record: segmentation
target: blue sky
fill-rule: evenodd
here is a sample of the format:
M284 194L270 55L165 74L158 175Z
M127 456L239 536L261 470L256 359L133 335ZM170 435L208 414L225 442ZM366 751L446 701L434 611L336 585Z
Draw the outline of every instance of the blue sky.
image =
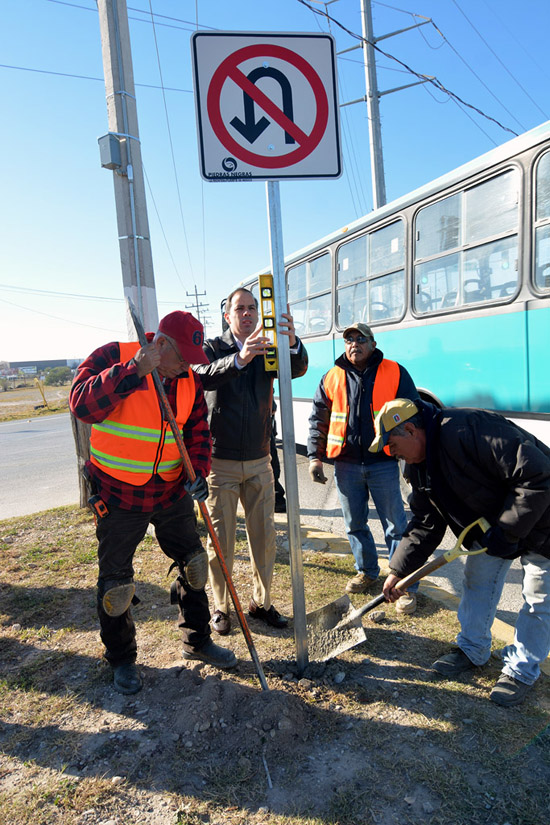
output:
M3 127L0 133L0 360L29 360L41 358L82 358L105 341L126 338L112 173L100 168L97 138L108 130L98 18L94 0L2 0L0 107ZM200 178L190 57L190 37L198 22L199 29L281 32L332 32L338 51L357 43L338 23L355 34L361 33L360 0L339 0L325 7L337 24L311 12L325 10L324 4L257 0L129 0L130 29L143 160L148 183L147 196L159 314L190 305L196 287L210 307L210 334L218 333L219 302L235 284L269 263L269 243L264 182L208 183ZM374 30L377 37L431 17L434 23L379 42L379 47L419 73L435 76L444 88L518 134L550 118L547 36L550 29L550 2L542 0L446 0L397 0L393 3L372 2ZM388 202L508 140L512 134L433 86L423 85L382 97L380 105ZM341 110L344 175L338 180L281 182L281 197L285 253L291 253L372 210L366 105L356 104ZM361 53L355 50L338 58L340 103L365 94ZM381 91L415 81L400 63L379 54L378 83Z

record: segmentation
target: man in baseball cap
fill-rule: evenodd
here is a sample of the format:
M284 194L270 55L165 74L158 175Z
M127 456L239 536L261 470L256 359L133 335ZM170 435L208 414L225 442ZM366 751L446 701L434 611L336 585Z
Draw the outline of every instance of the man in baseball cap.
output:
M399 398L385 403L381 409L375 421L375 429L376 435L369 448L369 451L375 453L379 452L388 444L389 436L392 430L400 424L410 419L419 412L418 408L415 403L407 399Z
M307 449L310 475L314 482L326 483L322 462L325 458L334 459L334 477L341 504L346 530L355 562L356 575L347 582L346 591L353 594L364 593L375 584L380 572L376 545L368 523L370 493L383 529L390 559L401 538L407 523L401 494L398 464L387 449L375 454L368 449L376 434L375 425L379 410L397 397L417 399L418 393L411 377L403 365L385 358L377 346L371 328L360 320L348 326L343 333L345 351L321 380L314 396ZM398 613L412 613L416 607L416 588L414 584L396 605Z
M175 311L161 319L157 333L147 333L147 343L141 347L139 342L112 342L95 350L78 368L70 393L70 408L75 417L91 424L90 458L86 464L86 475L96 512L99 568L97 606L105 657L113 669L114 689L123 694L135 694L142 688L142 677L137 666L136 630L130 607L136 602L132 563L134 554L150 523L154 525L157 542L176 570L171 596L179 611L178 623L183 635L183 659L202 661L219 668L233 667L237 662L232 650L212 643L208 600L204 589L208 573L208 561L198 533L193 500L204 501L208 494L207 480L211 462L211 439L207 421L207 408L200 379L189 368L189 363L209 363L202 349L204 335L201 323L188 312ZM162 378L165 392L183 437L196 477L193 483L187 478L179 450L161 411L152 374L156 369Z

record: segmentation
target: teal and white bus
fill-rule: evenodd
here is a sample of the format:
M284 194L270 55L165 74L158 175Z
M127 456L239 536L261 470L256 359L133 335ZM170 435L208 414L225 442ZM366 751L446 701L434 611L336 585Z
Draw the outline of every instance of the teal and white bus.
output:
M372 327L378 345L387 357L399 361L409 370L424 398L449 406L473 406L503 412L550 445L550 122L547 122L295 253L285 259L288 296L297 331L307 347L311 363L305 376L292 382L297 443L305 443L311 399L321 377L343 350L342 331L353 321L362 320ZM242 284L257 293L258 275Z

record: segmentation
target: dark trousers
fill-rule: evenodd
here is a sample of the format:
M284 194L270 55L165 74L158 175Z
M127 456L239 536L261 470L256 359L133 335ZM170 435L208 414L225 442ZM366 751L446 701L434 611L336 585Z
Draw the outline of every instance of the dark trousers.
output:
M109 616L103 608L102 599L104 592L113 587L133 580L133 559L137 546L144 539L149 523L153 523L158 542L165 555L174 561L183 564L195 552L202 547L198 533L193 500L186 494L182 499L167 509L149 513L134 512L111 507L108 516L98 520L96 534L99 543L98 550L99 571L98 586L98 611L102 641L106 648L105 657L113 666L129 662L135 662L137 653L135 626L130 607L119 617ZM208 640L210 635L210 613L205 589L194 591L177 580L177 598L179 613L178 626L182 629L184 650L190 651L201 648ZM174 570L174 576L178 575L180 570Z

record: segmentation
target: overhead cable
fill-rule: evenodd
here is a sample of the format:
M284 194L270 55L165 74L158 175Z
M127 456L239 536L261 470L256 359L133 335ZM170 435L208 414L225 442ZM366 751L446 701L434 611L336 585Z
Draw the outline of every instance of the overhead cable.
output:
M296 1L308 8L316 14L329 17L337 26L353 38L361 42L365 42L372 46L375 50L389 59L394 61L405 68L409 73L425 83L429 83L441 91L445 93L464 106L476 112L481 116L495 124L505 131L517 136L517 132L501 123L495 118L487 114L472 104L468 103L455 93L446 88L437 77L429 76L416 71L399 59L380 48L376 43L368 41L361 35L354 32L345 26L335 18L328 14L312 7L306 0L298 0Z

